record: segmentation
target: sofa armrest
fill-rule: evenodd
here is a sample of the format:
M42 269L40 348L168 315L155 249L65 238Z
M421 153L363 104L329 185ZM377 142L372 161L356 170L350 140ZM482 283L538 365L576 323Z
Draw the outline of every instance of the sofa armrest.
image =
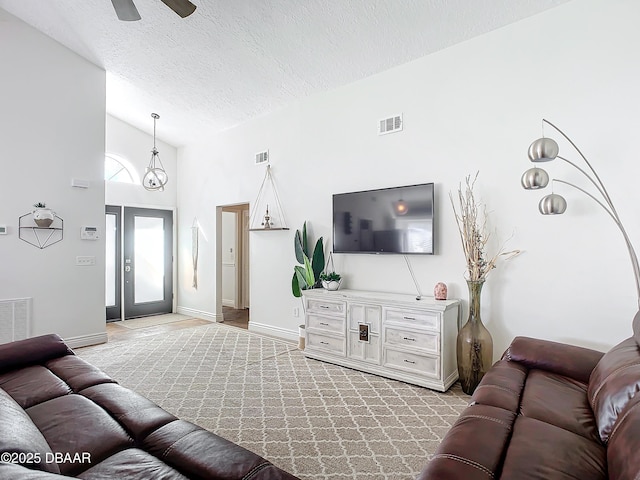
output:
M559 374L588 384L591 372L605 353L587 348L527 337L516 337L505 353L503 358L520 363L531 369L539 369Z
M74 355L73 351L69 348L59 336L55 334L49 334L30 338L0 345L0 373L14 369L37 364L41 364L51 359L67 355Z

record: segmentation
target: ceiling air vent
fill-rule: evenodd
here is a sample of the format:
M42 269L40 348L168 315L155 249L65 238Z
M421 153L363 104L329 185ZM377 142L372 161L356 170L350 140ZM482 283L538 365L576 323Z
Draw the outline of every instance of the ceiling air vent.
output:
M255 164L258 165L266 163L268 163L269 159L269 153L267 149L266 151L260 152L256 154L255 159Z
M378 134L383 135L395 132L401 131L403 128L403 123L402 114L383 119L379 121L379 130Z

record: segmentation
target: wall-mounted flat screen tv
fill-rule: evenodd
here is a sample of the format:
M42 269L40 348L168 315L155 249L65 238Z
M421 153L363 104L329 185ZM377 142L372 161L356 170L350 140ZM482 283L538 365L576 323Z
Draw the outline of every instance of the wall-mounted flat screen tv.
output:
M423 184L337 194L333 194L333 253L412 254L434 254L434 183Z

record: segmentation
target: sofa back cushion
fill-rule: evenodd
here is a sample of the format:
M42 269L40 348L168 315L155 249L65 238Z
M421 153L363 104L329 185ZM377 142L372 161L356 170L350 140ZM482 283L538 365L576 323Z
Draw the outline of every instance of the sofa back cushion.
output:
M52 453L51 449L46 440L27 414L4 390L0 389L0 453L10 453L9 463L15 463L23 465L29 468L36 469L52 473L61 473L56 463L46 460Z
M61 337L55 334L49 334L8 343L0 345L0 372L3 372L26 366L44 363L46 361L58 357L66 355L73 355L73 351L65 344Z
M595 417L600 437L603 442L607 443L620 413L640 389L640 350L633 336L614 347L602 357L594 369L589 379L588 398Z

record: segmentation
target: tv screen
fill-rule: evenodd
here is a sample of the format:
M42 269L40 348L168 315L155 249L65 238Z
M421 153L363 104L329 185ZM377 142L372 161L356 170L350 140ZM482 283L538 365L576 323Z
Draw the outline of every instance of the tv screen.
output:
M338 194L333 194L333 253L424 254L434 254L434 183L424 184Z

